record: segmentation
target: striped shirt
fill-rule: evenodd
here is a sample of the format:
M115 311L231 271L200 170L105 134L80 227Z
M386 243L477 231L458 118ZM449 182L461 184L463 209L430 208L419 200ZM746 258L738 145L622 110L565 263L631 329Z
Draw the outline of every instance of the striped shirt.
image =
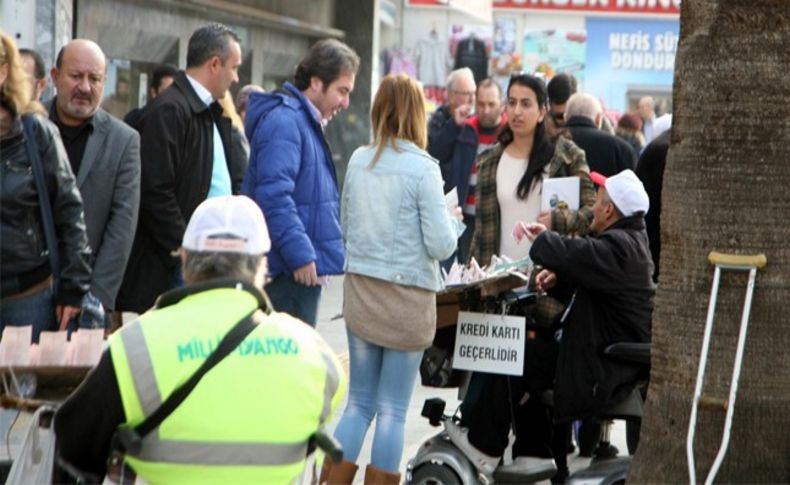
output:
M496 144L499 132L506 123L506 116L503 112L500 125L493 128L480 127L478 116L473 116L465 122L474 130L478 137L477 155L479 155ZM463 205L462 211L466 215L475 217L475 187L477 183L477 164L475 163L472 168L470 175L468 193Z

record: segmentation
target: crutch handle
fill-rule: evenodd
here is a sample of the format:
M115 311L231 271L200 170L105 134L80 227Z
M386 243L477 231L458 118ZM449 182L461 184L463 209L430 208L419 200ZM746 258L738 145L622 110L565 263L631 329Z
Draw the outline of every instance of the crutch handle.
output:
M728 402L726 399L718 398L706 395L702 395L699 397L698 406L701 408L711 410L717 410L726 411L728 407Z
M715 268L699 363L686 444L686 452L690 484L696 485L696 467L694 455L694 438L698 408L716 409L726 411L725 422L720 446L705 480L705 485L712 485L726 454L729 443L740 374L744 352L750 312L757 271L768 263L765 254L742 255L736 254L728 254L712 251L708 258ZM723 270L748 271L749 277L746 289L746 296L741 321L729 392L728 400L702 394L703 385L720 279L720 275Z
M710 263L714 265L735 269L741 269L762 268L768 263L765 254L744 255L738 254L728 254L715 251L711 251L708 256Z

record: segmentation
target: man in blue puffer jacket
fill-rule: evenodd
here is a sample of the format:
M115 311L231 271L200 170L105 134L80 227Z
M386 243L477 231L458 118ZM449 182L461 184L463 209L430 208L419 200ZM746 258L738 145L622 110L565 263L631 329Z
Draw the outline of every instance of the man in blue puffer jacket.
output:
M272 244L269 260L271 282L265 286L274 308L315 326L322 285L328 275L342 274L344 263L344 250L339 218L339 197L335 170L331 154L322 129L336 113L348 106L359 64L359 57L348 45L333 39L325 39L316 43L296 68L293 84L288 82L273 93L254 93L249 100L245 126L250 145L250 163L242 185L242 193L255 200L262 210L268 223Z

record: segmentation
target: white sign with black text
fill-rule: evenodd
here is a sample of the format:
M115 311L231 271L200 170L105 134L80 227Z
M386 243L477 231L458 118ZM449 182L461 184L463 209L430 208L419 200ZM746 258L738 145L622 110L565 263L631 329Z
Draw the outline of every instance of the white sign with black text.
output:
M521 316L511 316L498 314L459 312L453 361L453 368L474 371L508 375L522 375L523 370L525 339L525 318Z

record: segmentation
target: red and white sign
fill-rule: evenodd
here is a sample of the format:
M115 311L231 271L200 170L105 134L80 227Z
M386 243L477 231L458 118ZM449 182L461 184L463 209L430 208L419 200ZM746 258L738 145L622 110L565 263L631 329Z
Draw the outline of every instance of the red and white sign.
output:
M608 13L629 13L666 14L679 15L681 0L492 0L494 9L544 10L558 12ZM431 3L439 3L437 0Z
M490 15L491 7L496 10L505 9L528 11L534 10L565 13L638 14L648 14L679 15L681 0L407 0L407 5L411 7L447 7L465 12L481 18L486 18Z

